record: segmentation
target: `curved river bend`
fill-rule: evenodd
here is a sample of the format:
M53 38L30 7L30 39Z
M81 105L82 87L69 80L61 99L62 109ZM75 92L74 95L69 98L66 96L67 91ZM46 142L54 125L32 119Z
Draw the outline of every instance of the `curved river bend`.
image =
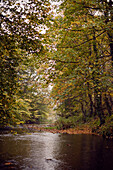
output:
M44 133L36 133L21 135L4 134L0 134L0 170L6 170L10 169L21 170L112 170L113 168L113 140L108 140L101 137L90 135L78 135L58 134L54 134L46 132L42 132Z

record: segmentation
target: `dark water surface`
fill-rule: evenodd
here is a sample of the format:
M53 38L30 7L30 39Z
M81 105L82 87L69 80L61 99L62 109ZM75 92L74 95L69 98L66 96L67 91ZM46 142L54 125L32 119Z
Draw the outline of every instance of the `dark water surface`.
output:
M45 133L36 133L21 135L4 134L0 134L0 170L10 169L23 170L112 170L113 168L113 140L108 140L101 137L89 135L79 135L57 134L47 133L49 132Z

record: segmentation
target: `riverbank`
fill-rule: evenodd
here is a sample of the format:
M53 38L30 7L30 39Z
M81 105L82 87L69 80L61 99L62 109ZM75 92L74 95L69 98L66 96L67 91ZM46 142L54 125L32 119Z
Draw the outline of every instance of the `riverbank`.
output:
M55 129L51 129L47 128L49 129L45 128L41 128L40 131L48 132L52 133L56 133L69 134L92 134L91 130L89 129L81 129L75 128L77 129L72 128L61 130Z
M92 130L89 126L85 125L78 126L74 128L62 129L58 129L54 126L42 126L38 125L40 126L32 125L24 125L25 129L28 129L29 131L42 132L49 132L55 134L55 133L66 134L89 134L93 135L91 134L96 135L100 135L97 133L92 132Z
M24 125L25 129L28 129L31 133L32 131L39 132L47 132L55 134L55 133L66 134L88 134L92 135L103 136L105 138L113 138L113 134L112 136L111 131L110 133L106 133L106 135L104 135L104 134L99 127L98 130L95 130L93 126L93 129L90 125L86 124L82 124L80 125L79 125L73 128L61 129L57 129L57 127L52 125L53 126L49 125Z
M87 134L94 135L103 136L105 138L112 138L113 140L113 135L109 133L105 133L107 134L105 136L102 131L100 130L102 129L95 130L93 126L93 129L90 125L86 124L82 124L77 126L73 128L62 129L58 129L57 127L53 125L35 124L23 124L22 126L14 127L10 128L12 127L6 127L3 129L0 130L5 131L3 130L8 131L8 133L18 134L19 133L25 133L40 132L47 132L55 134L55 133L64 134Z

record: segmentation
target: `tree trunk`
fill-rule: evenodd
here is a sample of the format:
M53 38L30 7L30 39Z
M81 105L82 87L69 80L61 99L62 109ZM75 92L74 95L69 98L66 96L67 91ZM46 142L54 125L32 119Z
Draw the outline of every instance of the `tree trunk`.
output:
M95 87L94 89L95 103L95 110L96 116L97 114L100 119L100 126L105 123L104 115L102 107L102 102L101 91L99 85L99 79L98 77L100 73L99 70L99 66L98 62L99 58L98 51L96 43L95 28L93 28L93 48L95 55L95 62L96 62L95 66L96 72L94 72L94 74L93 78Z
M111 0L109 0L109 2L106 1L105 4L106 2L106 9L104 13L105 19L106 19L105 22L106 24L111 23L113 24L113 1ZM112 30L107 29L107 33L109 40L110 53L111 57L112 65L113 67L113 28L110 29Z
M88 95L90 104L90 111L89 115L90 117L93 116L93 104L92 95L90 94L89 87L89 82L87 82L88 91Z
M112 112L112 107L110 105L107 95L105 93L105 101L107 108L109 116L111 116Z
M102 98L101 94L97 94L96 97L96 110L97 114L100 119L100 126L105 123L104 112L103 113L102 102Z
M83 115L83 121L86 122L86 109L85 111L84 106L82 102L81 103L81 108Z

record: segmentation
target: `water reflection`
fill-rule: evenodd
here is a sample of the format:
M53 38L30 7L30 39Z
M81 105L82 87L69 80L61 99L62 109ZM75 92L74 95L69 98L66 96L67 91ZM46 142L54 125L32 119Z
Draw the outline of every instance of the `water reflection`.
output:
M27 135L17 135L15 136L11 134L9 135L3 134L5 135L0 135L0 169L4 170L5 169L16 169L21 170L19 169L26 170L61 170L111 170L113 166L113 141L111 140L104 140L103 138L95 136L87 135L68 135L64 134L40 133L34 133L30 135L26 134Z

